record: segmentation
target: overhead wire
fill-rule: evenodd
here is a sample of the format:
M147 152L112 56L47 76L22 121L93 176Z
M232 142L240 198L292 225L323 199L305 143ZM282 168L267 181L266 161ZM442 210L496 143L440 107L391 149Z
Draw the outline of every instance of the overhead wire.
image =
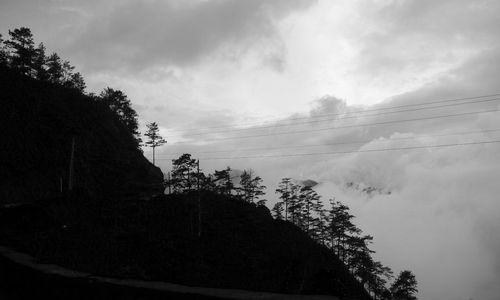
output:
M464 105L490 102L500 100L500 98L492 98L490 97L500 96L500 93L493 94L470 97L440 100L387 107L381 107L372 109L339 113L282 119L276 124L268 126L263 126L247 128L223 127L207 127L206 129L213 128L234 128L229 130L186 134L181 136L194 136L245 131L252 130L309 124L355 118L360 118L391 114L426 110ZM328 127L277 132L270 132L263 134L245 135L203 139L201 141L206 142L265 137L272 136L307 133L350 128L384 125L418 121L432 120L477 114L499 112L500 108L487 110L475 111L424 117L376 122L360 124L352 124ZM274 154L226 157L209 157L204 159L212 160L258 158L291 157L317 155L359 153L367 152L404 150L458 146L480 144L488 144L500 142L495 140L493 141L484 141L464 143L403 147L396 148L374 149L347 151L319 152L287 154ZM273 150L278 150L327 146L348 145L361 144L375 141L374 140L352 141L348 141L325 144L307 145L294 145L275 147L264 147L243 149L194 152L200 154L241 152L248 151ZM495 132L500 131L500 129L490 129L486 130L432 135L421 135L409 137L392 138L389 140L410 140L422 137L439 137L480 133ZM279 124L279 122L295 120L301 119L309 119L309 121L289 124ZM343 116L335 119L317 119L332 116ZM192 143L192 141L181 141L174 144L181 144ZM392 111L384 111L408 107L414 108ZM374 112L376 111L383 111L375 114L365 114L368 112ZM459 103L450 103L448 102L467 101ZM164 158L158 158L158 160L167 160ZM433 106L422 107L420 106L431 105ZM357 113L361 115L353 115Z
M362 113L393 109L418 106L451 102L469 100L487 98L495 97L500 95L500 93L495 93L491 94L477 96L458 98L439 100L408 104L393 106L381 107L370 109L361 110L353 111L342 113L334 113L311 116L284 118L270 119L266 121L262 121L249 123L244 123L239 125L253 125L265 123L297 120L315 118L327 117L338 116L347 114L351 114ZM233 128L236 126L212 126L214 127L195 128L187 129L193 131L211 129L216 129ZM176 131L182 131L185 129L178 130L170 129Z
M466 112L454 114L441 115L428 117L416 118L400 120L395 120L378 122L361 124L348 125L311 129L300 130L281 132L251 135L247 135L228 137L205 139L201 139L201 141L207 142L228 140L252 138L273 136L306 133L323 131L362 127L384 125L418 121L431 120L446 118L469 115L487 113L496 112L500 111L500 109L493 109L489 110L477 111L470 112ZM175 144L181 144L192 143L192 141L180 141Z
M191 154L204 154L225 153L242 152L251 151L274 150L282 150L302 148L323 147L331 146L363 144L375 141L380 142L376 138L368 140L349 141L330 143L303 145L289 145L277 147L265 147L247 148L227 150L203 151L199 151L191 152ZM449 133L445 134L423 135L414 135L411 137L399 137L387 139L382 141L414 140L420 138L427 138L442 137L464 135L476 134L481 133L485 133L500 132L500 129L488 129L482 130L461 132ZM156 155L158 157L182 154L186 152L173 152L171 153Z
M258 155L244 156L222 157L215 157L199 158L205 160L223 160L246 159L271 158L301 157L305 156L328 155L345 154L362 153L375 152L408 150L437 148L452 147L474 145L493 144L500 143L500 140L491 140L489 141L479 141L473 142L455 143L432 145L411 146L403 147L386 148L378 149L367 149L347 151L316 152L312 153L281 154L271 155ZM165 158L166 159L157 159L160 160L169 160Z
M376 116L399 113L406 112L410 112L423 110L457 106L462 105L481 103L496 101L500 100L500 98L494 98L490 99L483 100L466 102L462 103L455 103L436 106L429 107L425 107L410 109L395 111L384 112L375 114L371 114L358 116L359 115L351 116L346 116L338 118L331 119L313 120L305 122L294 123L288 124L278 124L266 126L262 126L245 128L240 128L230 129L222 131L202 132L185 134L173 135L167 137L177 137L181 136L184 137L225 133L246 131L273 128L284 127L297 126L307 124L311 124L332 121L342 120L346 119L371 117Z

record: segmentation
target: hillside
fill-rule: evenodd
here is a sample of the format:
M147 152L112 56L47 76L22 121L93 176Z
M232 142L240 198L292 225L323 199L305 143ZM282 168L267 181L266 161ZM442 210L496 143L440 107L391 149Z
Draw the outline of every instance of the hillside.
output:
M354 299L370 299L363 287L354 279L344 265L328 248L317 243L292 223L273 219L268 209L234 197L206 191L199 194L192 192L158 197L145 201L143 196L162 192L162 172L144 158L133 136L110 109L93 98L76 90L26 77L10 70L0 68L0 88L2 115L0 123L3 129L3 146L0 155L0 205L27 203L23 205L8 205L0 209L0 244L31 254L42 262L60 265L67 268L102 276L171 282L192 286L238 289L296 294L317 294L332 295ZM68 190L69 172L73 140L75 141L74 160L74 189Z
M103 195L119 191L125 193L153 192L161 189L162 173L145 159L131 135L108 108L89 97L74 89L65 88L60 85L35 80L12 70L0 66L0 108L1 112L0 125L2 129L2 145L0 155L0 203L31 202L35 200L58 196L68 190L69 168L73 137L75 142L74 161L74 189L82 190L92 195Z
M253 290L284 293L325 294L344 297L349 295L355 299L369 299L365 292L349 273L342 263L325 247L319 245L291 223L273 219L267 209L227 197L207 192L201 195L201 233L198 238L198 202L195 194L169 196L149 201L108 201L98 210L85 198L73 197L71 209L60 209L66 205L52 203L49 210L59 223L64 221L65 227L55 226L39 217L39 226L30 222L24 223L4 209L3 215L9 214L12 221L2 224L4 229L1 238L13 247L32 254L43 262L54 263L73 269L94 274L122 278L137 278L147 280L158 280L186 285ZM80 218L68 217L68 210L70 215L84 215ZM43 230L31 230L34 228L47 228Z

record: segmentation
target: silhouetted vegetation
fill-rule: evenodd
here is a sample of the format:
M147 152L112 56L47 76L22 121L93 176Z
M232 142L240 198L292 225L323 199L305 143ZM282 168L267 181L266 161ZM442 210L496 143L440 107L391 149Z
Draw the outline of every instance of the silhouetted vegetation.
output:
M0 155L0 173L2 180L0 184L0 198L3 203L16 202L30 202L37 199L60 196L71 188L70 182L72 178L74 188L83 190L93 195L101 195L105 193L143 193L160 192L162 188L162 175L160 170L154 167L144 158L134 135L137 131L137 115L130 106L130 102L123 93L108 89L99 97L82 93L82 89L76 87L75 74L69 63L62 62L56 54L43 58L44 46L34 47L33 38L29 29L22 28L9 32L11 39L0 43L2 62L0 69L0 87L2 114L0 121L3 131L3 146ZM69 170L72 152L74 155L73 176Z
M57 53L53 53L46 57L46 48L42 42L36 48L33 36L30 29L25 27L18 28L20 29L9 30L10 39L4 41L0 34L0 66L6 67L23 75L45 82L50 83L76 91L85 94L86 85L82 75L78 72L74 72L75 67L71 65L69 61L62 60ZM136 139L136 146L138 149L141 141L138 129L137 113L131 106L131 102L122 91L113 89L108 87L101 92L98 97L93 94L87 95L91 98L106 105L114 113L116 118L121 122Z
M411 271L405 270L400 273L391 286L390 290L394 300L415 300L417 299L415 295L417 292L417 282L415 277Z
M33 36L30 29L25 27L22 27L8 32L10 39L5 41L0 38L0 64L1 64L17 71L21 74L40 80L57 84L83 92L85 88L85 83L82 75L78 72L74 73L74 67L67 61L63 61L55 52L48 56L45 55L46 49L42 42L36 48Z
M145 145L151 147L153 151L153 164L155 164L155 148L161 146L167 142L160 134L159 136L159 130L158 126L156 122L153 122L146 125L148 129L144 135L149 139L145 142Z
M34 202L33 206L16 210L21 219L3 218L0 233L2 241L28 252L42 260L101 275L169 281L192 285L294 293L328 294L359 299L415 299L416 281L411 271L403 271L389 289L387 285L393 271L372 258L369 246L373 239L354 224L348 207L332 198L325 207L320 196L310 185L298 185L290 178L283 178L276 190L280 200L272 208L274 219L265 205L263 180L250 169L244 170L238 177L230 167L206 175L200 168L199 161L187 153L172 161L173 167L170 178L164 182L160 170L146 160L139 148L141 142L136 112L124 92L108 87L98 95L84 93L85 83L80 73L74 73L74 67L54 53L48 56L42 43L36 47L30 29L23 27L9 32L10 39L4 42L0 35L0 72L3 139L6 146L0 154L1 198L13 202ZM158 125L154 122L147 125L147 144L154 149L166 142L158 133ZM37 216L29 226L21 217L28 210L30 216ZM161 195L166 185L172 193L168 195ZM2 209L0 216L6 216L7 209Z
M276 190L280 200L273 206L273 214L276 221L284 221L292 224L300 229L319 245L325 246L340 261L354 278L376 299L397 299L401 293L398 289L388 288L388 282L394 277L391 269L372 258L373 251L369 247L373 240L372 236L362 234L362 230L353 223L354 216L349 212L349 207L334 198L330 199L327 209L323 203L319 194L310 186L305 186L294 183L291 178L283 178ZM194 191L203 192L211 191L233 200L257 205L264 205L264 200L257 199L264 195L265 186L261 184L262 180L259 176L255 176L253 171L244 170L240 177L239 186L235 187L236 178L231 178L231 167L221 170L217 170L212 174L206 175L199 170L199 162L187 153L172 161L173 165L172 178L168 184L172 185L176 194L188 195ZM399 277L395 282L401 281Z

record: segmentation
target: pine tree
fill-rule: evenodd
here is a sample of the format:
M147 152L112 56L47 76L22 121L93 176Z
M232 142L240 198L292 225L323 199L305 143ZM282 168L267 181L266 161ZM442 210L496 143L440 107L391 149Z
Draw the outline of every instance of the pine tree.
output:
M321 200L321 196L317 195L317 196L313 198L312 206L313 214L311 234L311 237L317 241L322 244L326 244L327 236L327 218L325 209L323 204Z
M214 173L214 182L216 186L216 189L222 194L231 195L234 188L234 185L230 176L231 168L228 166L226 169L219 171L216 170Z
M7 49L1 34L0 35L0 66L8 66L8 54Z
M68 81L66 81L64 85L67 87L75 89L83 93L86 87L86 85L83 76L78 72L77 72L73 74L72 73Z
M392 296L394 300L415 300L418 298L414 295L418 292L417 287L417 282L415 276L412 272L408 270L403 270L398 276L391 286L390 291L391 289Z
M122 91L113 89L108 87L99 95L99 101L110 108L115 114L120 122L128 129L130 133L135 139L137 143L137 146L139 146L139 137L137 115L136 111L132 108L130 100L127 97Z
M290 219L292 223L302 228L302 204L304 204L300 201L299 194L301 187L301 186L292 183L289 187L290 187L290 196L288 200L288 214Z
M360 233L360 229L355 226L352 222L354 216L349 213L349 208L345 205L340 202L330 198L331 208L329 215L328 226L330 242L335 252L342 260L345 264L347 258L346 254L347 250L347 240L349 237L351 235Z
M43 43L40 43L36 49L36 54L34 58L33 65L34 77L39 80L46 81L50 80L49 79L49 74L47 70L47 58L45 54L46 49Z
M313 199L318 196L310 186L306 186L301 188L299 193L300 211L300 219L301 221L299 225L308 235L310 235L310 231L312 220L312 208L314 200Z
M175 193L179 193L188 192L194 189L197 183L197 160L190 157L192 155L187 153L182 155L177 159L172 160L173 168L171 174L171 178L169 184L173 189Z
M10 40L6 41L5 43L10 53L10 67L19 70L20 73L31 76L33 75L33 65L37 52L35 48L34 43L33 36L30 29L25 27L18 28L20 29L9 30Z
M153 152L153 165L155 165L155 148L163 145L168 142L167 141L163 139L163 138L159 133L159 128L156 122L153 122L146 125L148 129L144 135L148 137L148 141L145 142L145 145L151 147Z
M250 168L250 170L244 170L240 178L240 186L239 190L242 192L241 197L245 202L251 203L255 203L259 198L261 196L265 194L263 191L267 186L262 185L262 179L258 176L253 177L253 172Z
M282 202L278 202L273 206L272 210L273 216L276 220L283 220L283 213L284 209L283 207L284 203Z
M48 77L48 81L53 83L62 84L64 75L63 72L63 64L58 54L56 53L52 53L46 60L47 69Z
M289 201L291 197L291 178L282 178L281 182L279 184L278 189L275 190L275 193L279 193L280 195L279 197L282 201L284 208L285 217L285 221L288 221L288 209Z

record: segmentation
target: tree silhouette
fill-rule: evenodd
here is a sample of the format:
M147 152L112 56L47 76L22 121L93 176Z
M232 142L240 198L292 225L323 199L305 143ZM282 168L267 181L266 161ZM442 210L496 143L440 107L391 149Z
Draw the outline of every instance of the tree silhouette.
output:
M403 270L398 276L394 282L391 286L390 290L392 294L393 300L415 300L418 298L414 295L418 292L417 287L417 282L415 277L413 273L408 270Z
M331 208L329 216L328 225L329 235L333 250L342 260L345 264L347 259L347 247L346 249L348 238L353 234L360 234L360 229L355 226L352 222L354 216L349 213L349 208L345 205L338 201L332 199L330 200Z
M232 190L234 189L234 185L231 178L230 173L231 169L229 166L225 169L220 171L216 170L214 173L214 182L216 186L216 189L222 194L231 195Z
M78 71L77 73L71 74L69 80L64 83L64 85L70 88L76 89L83 93L86 87L86 85L83 77Z
M78 72L74 73L74 67L67 61L62 61L60 57L56 53L52 53L48 58L45 54L47 50L42 42L35 49L33 36L30 29L25 27L21 27L12 31L9 30L10 40L4 42L0 34L0 64L16 70L20 73L42 81L46 81L61 85L69 88L76 89L83 93L86 86L82 75Z
M291 187L292 183L291 182L291 178L282 178L281 182L279 184L278 189L275 190L275 192L281 194L279 198L281 199L284 207L285 217L285 221L289 220L288 219L288 207L291 196Z
M131 102L123 92L119 90L115 90L108 87L99 95L98 101L109 107L115 114L120 122L126 127L136 140L138 147L140 136L139 138L137 115L136 111L131 107Z
M328 237L327 230L327 218L326 211L322 202L321 196L318 195L312 199L312 206L313 216L311 220L311 224L310 235L313 239L322 244L326 244L327 238Z
M197 160L192 158L190 154L187 153L182 155L177 159L173 160L172 159L173 169L171 173L171 179L169 183L173 189L175 193L188 192L192 190L197 183Z
M52 53L46 60L47 69L48 77L48 81L60 84L62 81L64 75L63 74L63 64L58 54L56 53Z
M46 49L43 43L40 43L38 47L36 49L36 53L33 62L33 67L34 75L36 79L44 81L48 81L49 79L49 74L46 68L47 57L46 57L45 53Z
M238 189L242 192L241 197L245 202L254 203L261 196L265 194L263 191L267 187L262 184L262 179L258 176L253 177L253 172L250 168L250 170L244 170L240 177L240 183L241 187Z
M273 217L278 220L283 220L283 213L284 209L283 207L284 203L282 202L277 202L273 207L272 209Z
M0 35L0 66L7 66L8 62L8 55L7 50L5 46L4 41L1 34Z
M153 122L146 125L148 129L144 135L148 137L148 141L145 142L145 146L146 145L152 148L153 152L153 165L155 165L155 148L161 146L168 142L160 135L159 134L159 130L158 126L156 122Z
M10 66L15 69L19 70L19 72L25 75L32 75L33 65L35 57L37 52L35 48L34 43L33 36L30 29L25 27L18 28L20 29L9 30L10 40L7 40L5 43L10 53Z

